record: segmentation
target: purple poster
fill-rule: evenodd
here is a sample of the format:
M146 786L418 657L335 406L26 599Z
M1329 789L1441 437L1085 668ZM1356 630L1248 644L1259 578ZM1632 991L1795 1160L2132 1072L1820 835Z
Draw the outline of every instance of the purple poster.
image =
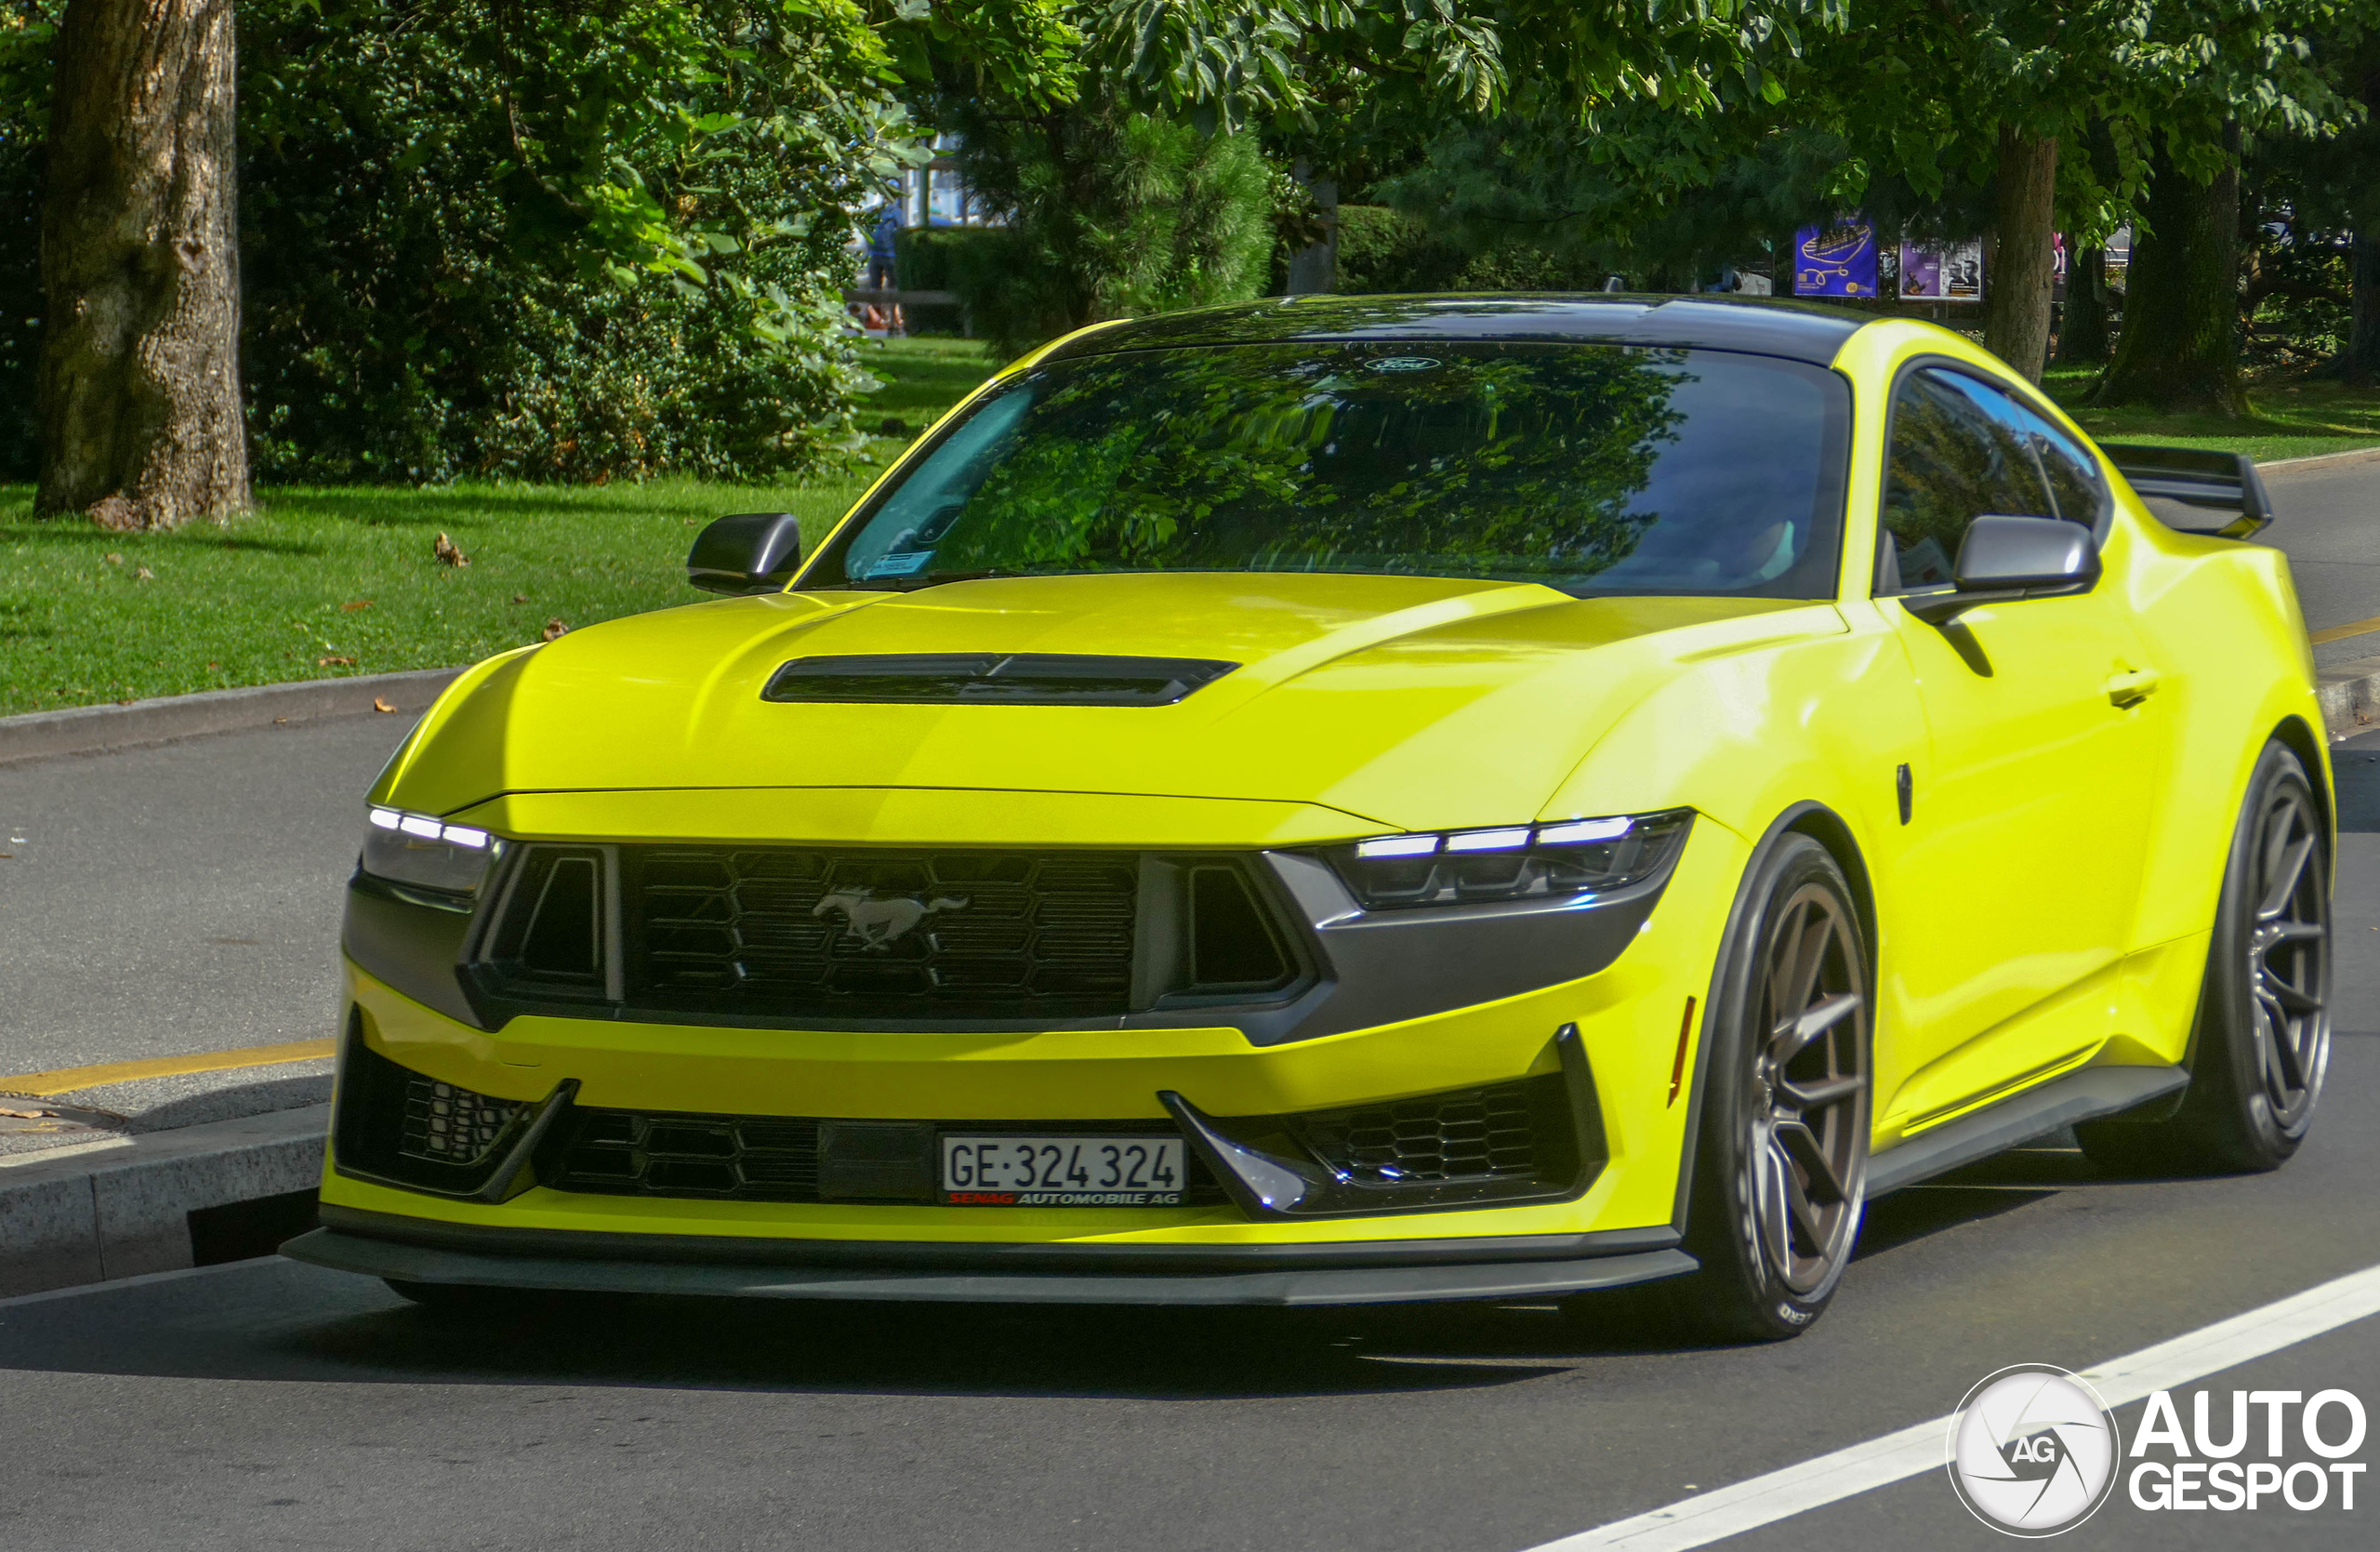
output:
M1874 232L1866 221L1849 220L1829 227L1805 227L1796 236L1795 293L1804 296L1872 298L1877 295L1878 263Z
M1904 244L1900 249L1899 296L1903 298L1969 302L1981 300L1983 259L1979 242L1938 246Z

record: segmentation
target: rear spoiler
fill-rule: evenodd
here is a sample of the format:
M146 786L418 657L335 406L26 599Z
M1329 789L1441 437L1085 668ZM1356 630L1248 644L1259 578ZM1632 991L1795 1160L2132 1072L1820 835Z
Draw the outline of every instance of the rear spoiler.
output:
M2234 514L2229 522L2201 527L2175 527L2180 531L2240 539L2251 538L2273 522L2272 504L2253 459L2245 455L2149 444L2101 443L2100 447L2142 498L2160 498Z

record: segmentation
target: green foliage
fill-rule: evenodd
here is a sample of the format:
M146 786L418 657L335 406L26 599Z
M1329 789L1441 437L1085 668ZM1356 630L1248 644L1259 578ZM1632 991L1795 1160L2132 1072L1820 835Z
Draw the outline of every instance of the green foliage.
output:
M1470 260L1469 251L1399 212L1386 206L1342 205L1338 207L1337 290L1346 294L1390 295L1437 292L1458 288L1455 280Z
M963 136L959 165L974 195L1006 217L1006 225L946 248L950 281L998 352L1012 355L1088 323L1253 298L1264 282L1274 239L1272 179L1255 138L1247 132L1203 134L1187 123L1105 104L1060 109L1033 117L997 115L955 103L945 113Z
M808 468L853 447L853 398L871 383L853 365L836 303L848 206L909 156L905 117L881 78L885 58L852 6L794 0L641 0L597 8L519 8L473 0L417 15L377 0L282 0L244 9L244 232L248 334L245 354L259 474L291 480L441 480L466 474L569 480L641 478L669 471L732 479Z

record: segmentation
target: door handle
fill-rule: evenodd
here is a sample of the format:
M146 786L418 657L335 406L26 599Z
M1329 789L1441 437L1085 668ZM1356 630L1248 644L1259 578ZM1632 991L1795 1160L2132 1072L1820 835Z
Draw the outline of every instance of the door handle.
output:
M2143 670L2119 672L2110 676L2106 683L2106 691L2111 703L2118 708L2128 708L2145 701L2158 687L2160 677L2155 671Z

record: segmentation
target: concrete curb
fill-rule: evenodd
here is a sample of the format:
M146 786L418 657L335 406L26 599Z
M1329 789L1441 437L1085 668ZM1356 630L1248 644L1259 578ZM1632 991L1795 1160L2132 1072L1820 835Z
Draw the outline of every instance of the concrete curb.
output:
M190 1267L194 1263L191 1220L192 1212L312 1189L323 1167L330 1105L318 1105L26 1156L25 1161L0 1168L0 1298Z
M2335 453L2308 456L2258 463L2259 473L2307 471L2336 465L2347 465L2380 458L2380 447L2368 447Z
M456 668L279 683L0 718L0 765L46 757L86 753L283 723L375 712L377 700L402 713L422 711L464 670Z
M2318 672L2318 694L2329 736L2334 739L2345 738L2380 724L2380 656L2337 663Z

